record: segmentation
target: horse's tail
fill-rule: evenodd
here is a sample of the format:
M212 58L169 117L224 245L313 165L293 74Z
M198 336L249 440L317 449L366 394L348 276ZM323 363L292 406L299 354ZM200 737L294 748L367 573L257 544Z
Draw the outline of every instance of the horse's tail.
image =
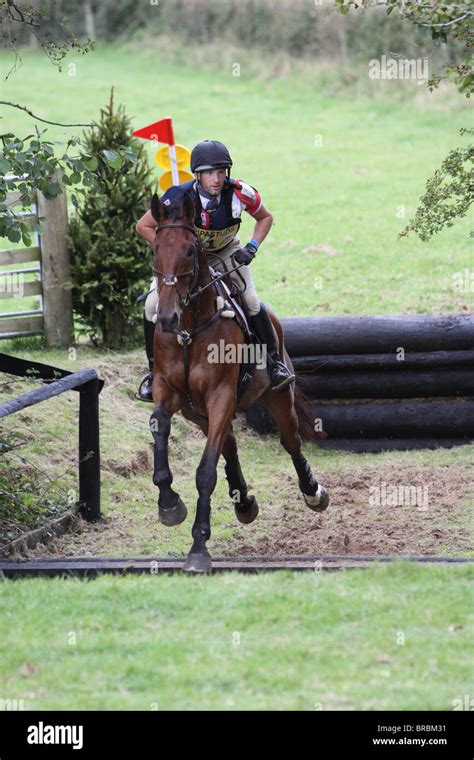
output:
M311 407L311 402L305 395L298 386L295 386L295 398L294 402L299 424L299 432L303 440L310 440L323 439L327 437L327 434L323 431L315 430L315 419Z

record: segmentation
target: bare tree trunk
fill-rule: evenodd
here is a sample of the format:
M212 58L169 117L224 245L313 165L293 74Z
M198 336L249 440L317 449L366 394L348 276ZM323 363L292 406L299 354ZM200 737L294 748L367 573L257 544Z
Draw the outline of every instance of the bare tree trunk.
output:
M94 15L91 4L88 0L84 4L84 11L85 29L87 37L94 40L96 39L95 24L95 20Z
M337 33L339 45L339 52L341 61L345 66L348 62L347 47L347 41L345 23L345 16L340 16L338 20L337 29Z

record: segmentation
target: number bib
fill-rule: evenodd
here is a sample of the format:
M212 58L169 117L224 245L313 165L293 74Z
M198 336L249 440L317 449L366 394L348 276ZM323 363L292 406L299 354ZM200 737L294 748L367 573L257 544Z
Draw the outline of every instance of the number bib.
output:
M198 228L197 231L203 247L206 252L212 252L219 251L231 242L237 235L239 229L239 225L238 223L234 225L220 230Z

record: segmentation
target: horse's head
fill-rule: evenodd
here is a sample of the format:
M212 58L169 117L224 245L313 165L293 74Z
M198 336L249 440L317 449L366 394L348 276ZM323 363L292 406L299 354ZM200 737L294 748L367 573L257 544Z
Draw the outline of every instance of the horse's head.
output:
M157 233L153 243L154 259L154 270L158 283L158 323L164 332L176 331L183 309L187 304L187 296L197 282L199 271L199 241L194 225L194 207L192 199L186 194L166 207L154 193L151 205L151 212L157 224Z

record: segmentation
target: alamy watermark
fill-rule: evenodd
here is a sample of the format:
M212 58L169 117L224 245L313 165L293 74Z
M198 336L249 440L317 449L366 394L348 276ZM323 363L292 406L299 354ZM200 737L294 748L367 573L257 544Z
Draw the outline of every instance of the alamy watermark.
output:
M428 79L428 58L406 59L401 59L393 58L382 55L380 59L372 59L368 61L368 68L369 78L381 80L394 79L405 79L417 81L420 85L426 83Z
M28 727L27 743L36 745L41 744L52 744L71 745L74 750L83 749L83 725L54 725L44 724L41 720L37 725L33 724Z
M466 694L462 697L458 697L452 700L452 705L453 711L474 711L474 698L469 695L470 694Z
M25 711L25 704L24 699L1 698L0 701L0 712L7 711Z
M461 272L457 272L453 273L452 278L452 290L457 292L470 293L474 293L474 268L469 268L465 267Z
M219 343L213 343L208 345L208 363L213 364L255 364L258 369L266 369L267 365L267 348L265 344L240 344L226 343L224 339L220 339Z
M12 272L13 273L4 273L0 278L0 293L8 294L15 298L22 298L24 294L24 274Z
M369 487L369 506L382 507L390 506L397 507L415 507L420 511L428 511L428 489L426 485L422 486L395 484L391 484L383 482L379 485Z

